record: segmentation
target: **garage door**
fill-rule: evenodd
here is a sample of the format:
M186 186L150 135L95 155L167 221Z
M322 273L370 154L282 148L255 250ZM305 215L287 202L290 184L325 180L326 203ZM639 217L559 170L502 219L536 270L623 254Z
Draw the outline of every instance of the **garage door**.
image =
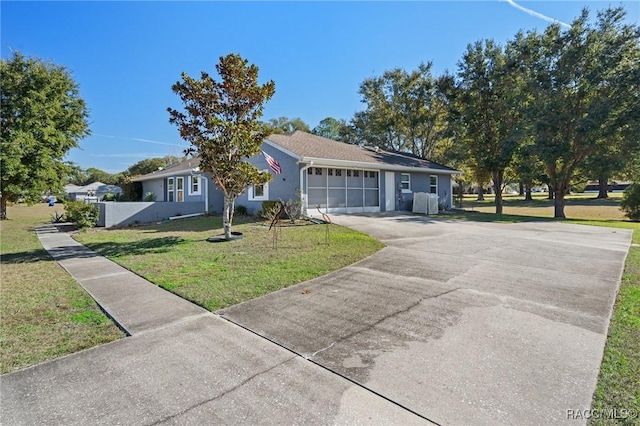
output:
M372 170L350 169L311 167L307 170L307 182L308 208L318 206L329 212L373 212L380 211L379 172Z

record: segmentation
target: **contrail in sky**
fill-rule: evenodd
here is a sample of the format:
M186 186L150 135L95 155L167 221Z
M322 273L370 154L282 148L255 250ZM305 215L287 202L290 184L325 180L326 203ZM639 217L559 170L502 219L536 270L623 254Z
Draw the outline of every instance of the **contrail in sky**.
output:
M524 7L518 4L512 0L504 0L513 7L526 13L530 15L544 20L551 23L557 23L566 28L570 28L570 25L558 20L547 16L540 13Z
M143 142L161 145L170 146L175 146L183 148L187 148L187 145L183 144L181 145L179 144L163 142L145 139L140 138L124 137L109 135L97 133L93 133L94 136L106 137L116 139L124 139Z

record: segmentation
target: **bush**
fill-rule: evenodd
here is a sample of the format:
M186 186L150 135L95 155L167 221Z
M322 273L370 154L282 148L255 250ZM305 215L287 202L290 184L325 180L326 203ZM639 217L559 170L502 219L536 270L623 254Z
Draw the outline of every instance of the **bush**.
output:
M620 208L630 220L636 222L640 222L640 183L635 183L631 185L624 191L621 203L620 204Z
M248 214L248 210L246 206L241 205L237 205L234 210L234 214L242 216L246 216Z
M119 197L119 195L114 193L108 193L103 196L102 201L118 201Z
M152 202L156 201L156 197L154 193L152 192L146 192L144 196L144 201L148 202Z
M294 201L290 198L288 201L284 202L281 200L282 205L285 211L288 218L293 222L301 217L302 211L302 203L300 200Z
M273 221L276 216L277 216L281 209L281 205L280 201L262 201L262 209L261 216L269 221Z
M82 201L70 201L65 204L66 216L67 220L75 223L80 228L95 227L98 221L99 213L97 204L91 203L86 203Z

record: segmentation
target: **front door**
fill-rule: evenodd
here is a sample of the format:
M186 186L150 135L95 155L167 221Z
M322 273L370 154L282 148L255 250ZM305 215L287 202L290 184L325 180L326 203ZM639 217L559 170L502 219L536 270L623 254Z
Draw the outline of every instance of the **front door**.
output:
M395 196L396 192L395 185L395 174L389 171L385 171L385 211L395 211Z

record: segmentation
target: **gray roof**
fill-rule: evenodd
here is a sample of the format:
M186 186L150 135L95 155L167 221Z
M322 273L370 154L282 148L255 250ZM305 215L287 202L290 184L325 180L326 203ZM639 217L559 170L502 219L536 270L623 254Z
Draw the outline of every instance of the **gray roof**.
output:
M174 165L168 166L148 174L136 177L131 181L144 181L164 177L173 176L188 175L195 169L199 169L200 161L199 157L193 157L195 158L187 159Z
M362 147L333 140L301 131L296 131L290 135L278 134L269 135L265 142L293 156L299 161L308 163L312 161L316 164L321 165L339 167L369 167L379 169L388 169L404 171L412 171L418 169L431 172L439 172L449 174L459 174L459 171L431 161L404 153L386 151L369 147ZM142 181L171 176L188 175L195 169L199 167L200 161L197 156L172 166L132 179L134 181Z
M269 136L267 140L293 154L301 161L310 161L327 160L321 162L328 163L333 161L369 164L373 167L379 168L384 166L403 169L424 168L433 171L441 171L445 173L459 173L458 171L432 161L407 154L382 150L371 147L363 147L336 141L319 136L296 130L293 134L289 135L276 134Z

